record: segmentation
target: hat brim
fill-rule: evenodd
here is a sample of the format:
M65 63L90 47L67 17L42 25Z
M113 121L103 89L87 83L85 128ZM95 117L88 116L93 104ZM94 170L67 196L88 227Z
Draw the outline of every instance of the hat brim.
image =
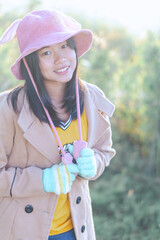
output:
M11 71L15 77L19 80L23 80L24 79L21 73L20 64L21 60L26 56L37 50L41 49L43 47L59 43L64 41L70 38L73 38L75 42L77 49L77 54L78 58L85 54L90 48L92 44L93 38L92 32L91 31L87 29L83 29L76 32L65 33L61 33L55 34L56 33L51 33L46 36L45 35L43 40L43 38L41 38L39 43L37 39L36 41L31 43L27 48L23 50L18 58L12 66L11 69Z

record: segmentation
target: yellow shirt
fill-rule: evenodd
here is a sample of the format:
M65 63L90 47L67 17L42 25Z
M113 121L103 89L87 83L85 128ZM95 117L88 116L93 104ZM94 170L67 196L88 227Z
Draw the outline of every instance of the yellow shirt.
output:
M54 215L50 231L50 235L54 235L62 233L70 230L74 227L73 226L70 209L68 194L60 194L58 200L58 201ZM65 124L61 123L61 127L56 127L56 129L64 149L67 149L67 145L72 144L74 141L79 139L78 126L78 120L73 120L69 119ZM82 136L84 141L87 141L88 130L88 126L86 116L85 109L81 117L82 132Z

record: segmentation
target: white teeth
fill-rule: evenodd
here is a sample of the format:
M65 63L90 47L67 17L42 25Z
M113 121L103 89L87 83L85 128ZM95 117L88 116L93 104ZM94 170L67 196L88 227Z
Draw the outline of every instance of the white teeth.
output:
M65 68L58 70L55 71L57 72L62 72L66 71L69 67L65 67Z

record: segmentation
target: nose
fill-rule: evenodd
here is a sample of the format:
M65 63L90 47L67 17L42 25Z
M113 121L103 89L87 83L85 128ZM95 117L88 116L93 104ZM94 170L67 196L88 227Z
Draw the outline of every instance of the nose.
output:
M64 62L66 59L63 53L62 52L57 50L57 51L54 52L54 62L56 65Z

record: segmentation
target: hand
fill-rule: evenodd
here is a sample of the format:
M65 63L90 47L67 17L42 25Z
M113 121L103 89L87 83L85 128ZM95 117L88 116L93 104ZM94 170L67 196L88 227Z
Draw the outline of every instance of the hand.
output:
M75 173L79 174L79 170L76 164L65 164L65 165L62 163L58 165L57 164L52 166L52 167L44 169L42 177L43 187L46 193L47 192L53 192L57 194L58 195L62 193L67 194L71 189L72 184L75 179Z
M85 178L91 178L95 176L97 171L96 160L94 155L94 151L90 148L83 148L81 151L81 156L76 159L77 165L78 165L79 173L78 175ZM69 147L69 151L73 156L73 147L74 149L73 145L70 145Z
M96 160L94 155L94 151L92 149L88 148L85 148L81 150L81 156L76 159L79 171L79 176L86 178L89 178L87 179L94 177L96 175L97 169L96 164Z
M95 176L97 171L96 160L94 156L94 151L92 149L88 148L83 148L81 151L81 156L76 159L77 164L79 169L79 173L78 175L85 178L91 178ZM73 153L74 145L70 145L69 147L69 151L73 156Z

